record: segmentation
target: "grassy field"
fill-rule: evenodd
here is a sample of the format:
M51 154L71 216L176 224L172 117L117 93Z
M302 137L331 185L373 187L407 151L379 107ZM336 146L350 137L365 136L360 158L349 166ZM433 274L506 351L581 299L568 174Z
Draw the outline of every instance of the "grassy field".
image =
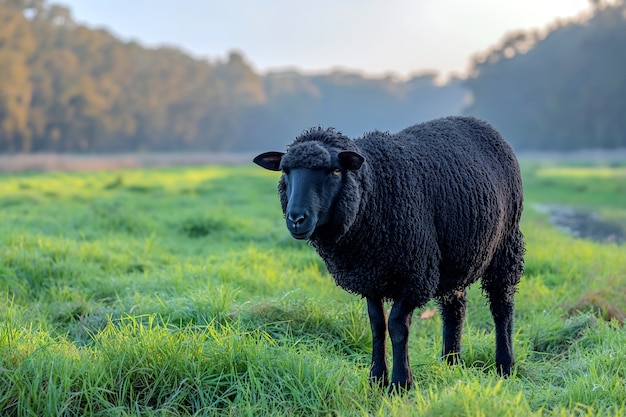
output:
M336 415L417 416L583 416L626 415L626 333L622 326L626 309L626 247L574 239L550 225L545 215L533 209L534 204L566 204L592 209L612 219L626 219L626 167L565 166L525 163L523 167L527 199L523 228L527 242L526 272L517 297L514 376L504 381L495 374L492 318L478 287L472 287L463 343L462 365L450 367L440 362L441 324L439 316L414 321L409 349L417 388L404 397L391 397L368 386L371 336L364 301L337 288L312 248L291 238L283 224L276 193L277 175L251 166L134 169L83 173L62 172L7 174L0 175L0 415L17 416Z

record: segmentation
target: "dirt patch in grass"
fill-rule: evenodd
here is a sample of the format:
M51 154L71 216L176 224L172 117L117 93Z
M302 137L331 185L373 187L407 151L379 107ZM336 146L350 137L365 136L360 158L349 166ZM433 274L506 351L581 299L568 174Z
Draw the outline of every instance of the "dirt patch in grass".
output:
M596 291L584 296L574 305L568 311L570 315L578 314L580 312L590 312L606 321L616 320L620 326L623 326L626 316L626 312L620 308L620 306L610 300L610 297L602 291Z

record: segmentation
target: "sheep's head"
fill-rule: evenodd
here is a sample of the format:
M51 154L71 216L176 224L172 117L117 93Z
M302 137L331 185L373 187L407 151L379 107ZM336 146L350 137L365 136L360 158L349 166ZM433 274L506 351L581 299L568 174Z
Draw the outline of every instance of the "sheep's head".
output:
M334 224L345 230L353 221L356 211L354 193L360 194L351 173L361 168L365 158L355 152L329 148L315 141L292 144L286 153L276 152L268 152L257 156L253 161L265 169L283 172L279 184L279 195L288 230L295 239L309 239L318 228ZM346 210L347 201L352 201L350 210Z

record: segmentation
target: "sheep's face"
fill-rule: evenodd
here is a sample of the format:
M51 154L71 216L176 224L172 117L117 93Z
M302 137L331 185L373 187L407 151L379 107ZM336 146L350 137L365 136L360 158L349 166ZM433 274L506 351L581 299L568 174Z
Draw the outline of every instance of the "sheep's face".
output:
M311 237L316 229L332 222L335 207L345 185L349 171L358 170L364 162L364 158L355 152L347 151L330 151L318 145L314 147L309 146L304 149L292 148L285 154L278 152L270 152L259 155L253 161L259 165L267 169L283 172L279 185L279 193L287 227L293 237L297 239L307 239Z

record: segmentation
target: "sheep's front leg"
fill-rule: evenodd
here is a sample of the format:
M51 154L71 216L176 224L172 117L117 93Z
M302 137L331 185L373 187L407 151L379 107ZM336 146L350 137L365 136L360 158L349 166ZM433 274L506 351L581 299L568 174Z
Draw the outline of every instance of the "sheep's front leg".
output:
M392 343L393 355L393 363L391 385L389 389L389 393L401 392L412 387L413 383L413 379L409 363L408 348L409 332L415 305L401 299L395 301L390 313L388 327Z
M385 310L383 300L373 299L367 298L368 312L372 334L372 361L370 375L370 385L375 386L385 387L389 384L388 375L388 370L386 358L386 347L387 319Z

